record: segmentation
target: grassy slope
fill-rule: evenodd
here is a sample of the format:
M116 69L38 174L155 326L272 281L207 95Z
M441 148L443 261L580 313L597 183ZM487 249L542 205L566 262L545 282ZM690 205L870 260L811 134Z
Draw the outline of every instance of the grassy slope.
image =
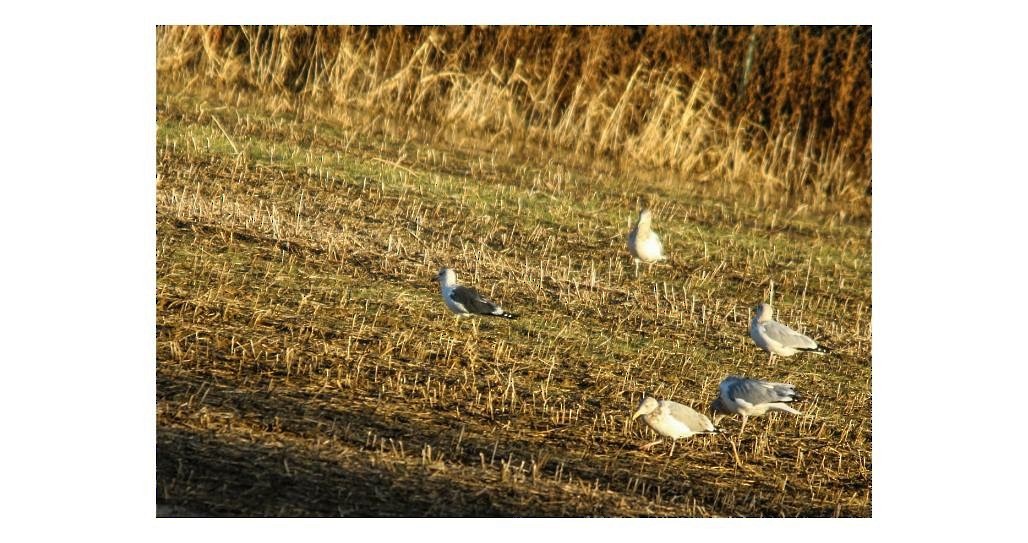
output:
M157 264L157 370L158 502L209 515L480 515L869 516L871 468L870 377L870 227L802 212L763 212L758 194L730 199L704 187L668 178L625 184L615 176L567 167L554 155L501 161L487 152L375 138L318 122L164 90L158 95ZM699 437L678 444L673 458L637 447L652 440L650 429L628 418L643 392L703 409L715 395L718 381L729 373L792 382L808 397L802 417L764 417L737 438L739 420L723 421L736 446L719 437ZM765 296L772 278L781 320L837 348L829 357L799 355L771 366L747 336L749 308ZM456 322L441 304L432 276L443 264L523 318ZM634 277L623 241L640 194L653 198L655 224L673 260ZM212 121L212 111L233 141Z

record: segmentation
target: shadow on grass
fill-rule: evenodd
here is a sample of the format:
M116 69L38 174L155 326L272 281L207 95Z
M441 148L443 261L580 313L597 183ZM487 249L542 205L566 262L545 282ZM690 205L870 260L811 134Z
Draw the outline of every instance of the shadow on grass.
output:
M520 459L530 444L504 441L495 465L487 452L483 459L490 467L480 469L476 452L499 443L465 436L463 462L454 463L450 446L445 470L419 462L419 449L424 443L443 450L462 433L460 422L412 420L410 413L332 407L305 394L231 390L223 385L215 385L205 392L203 403L222 413L229 412L260 427L274 426L283 435L302 437L302 441L271 441L267 435L192 428L159 422L157 430L157 492L158 516L221 516L496 517L612 516L619 514L615 499L584 500L551 484L501 482L501 460L515 451ZM158 373L158 395L177 404L196 387L195 381ZM369 432L381 439L403 441L407 446L407 455L395 458L365 443Z
M210 433L163 427L157 430L157 483L158 503L166 511L177 506L200 516L352 516L359 517L456 516L545 516L553 512L529 506L494 502L488 493L472 491L446 478L432 478L427 470L404 470L404 474L394 474L382 466L375 467L370 461L345 460L338 462L312 457L289 447L277 447L254 443L232 443Z

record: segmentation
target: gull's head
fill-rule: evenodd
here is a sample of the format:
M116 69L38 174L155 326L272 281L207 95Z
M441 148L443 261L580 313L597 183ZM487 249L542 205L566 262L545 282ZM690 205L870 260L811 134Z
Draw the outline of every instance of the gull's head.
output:
M435 277L434 280L445 286L453 286L456 282L456 278L455 273L452 269L446 268L442 268Z
M773 309L771 305L766 303L762 303L757 306L754 309L755 316L758 322L764 322L772 320L773 316Z
M633 420L643 415L649 414L656 410L659 406L658 402L655 398L647 396L642 400L632 417Z
M709 409L715 416L729 414L731 413L724 405L721 400L721 396L719 395L710 403Z

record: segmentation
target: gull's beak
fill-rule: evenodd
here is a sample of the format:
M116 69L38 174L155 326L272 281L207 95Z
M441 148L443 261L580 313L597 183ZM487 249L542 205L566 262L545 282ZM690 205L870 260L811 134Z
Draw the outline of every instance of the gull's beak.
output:
M438 282L440 279L440 277L437 273L437 275L432 277L431 281L434 282Z
M642 414L641 411L637 411L633 414L632 419L633 421L638 418Z

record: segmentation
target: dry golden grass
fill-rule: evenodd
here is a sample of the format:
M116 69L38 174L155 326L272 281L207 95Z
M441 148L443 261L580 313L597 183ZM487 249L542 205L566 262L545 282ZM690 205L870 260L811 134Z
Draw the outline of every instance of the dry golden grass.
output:
M555 144L545 137L506 137L534 127L490 108L501 101L463 102L452 118L494 118L482 127L440 126L416 109L408 121L366 105L314 103L312 93L340 74L293 88L281 66L224 61L221 84L211 86L212 57L190 57L184 36L203 36L212 52L226 46L211 30L162 30L157 105L157 499L162 511L205 515L412 516L871 516L870 224L862 201L765 190L776 178L755 176L753 183L710 183L669 168L629 168L629 138L620 133L621 156L594 156L573 139ZM729 439L708 435L683 441L669 458L666 447L641 452L653 433L630 414L644 393L706 409L723 377L734 374L794 383L805 397L802 417L772 415L751 421L740 438L738 419L721 421ZM772 366L748 337L749 307L767 298L772 280L779 319L836 349L831 355L782 358ZM522 318L457 322L443 305L432 276L444 265ZM671 260L635 277L624 243L631 219L645 201ZM683 159L736 165L750 152L741 146L683 150ZM720 114L700 93L691 111L717 126ZM400 76L394 84L413 98L422 87ZM317 51L366 59L369 51L322 48ZM657 142L662 131L635 129L632 138ZM296 29L263 29L271 41L295 34ZM507 83L467 93L483 97L512 87ZM260 73L285 93L252 83ZM399 41L396 29L379 29L381 35ZM626 117L639 98L623 100ZM409 65L410 57L398 56L390 65ZM441 101L422 106L441 113Z
M274 101L273 108L329 116L334 123L407 141L414 132L461 146L470 133L489 144L491 153L508 155L531 148L535 157L557 147L575 156L582 166L604 159L619 176L642 169L665 171L687 181L776 192L767 198L864 216L870 214L871 130L870 27L582 27L560 28L508 27L162 27L158 29L158 68L160 80L190 89L255 90Z

